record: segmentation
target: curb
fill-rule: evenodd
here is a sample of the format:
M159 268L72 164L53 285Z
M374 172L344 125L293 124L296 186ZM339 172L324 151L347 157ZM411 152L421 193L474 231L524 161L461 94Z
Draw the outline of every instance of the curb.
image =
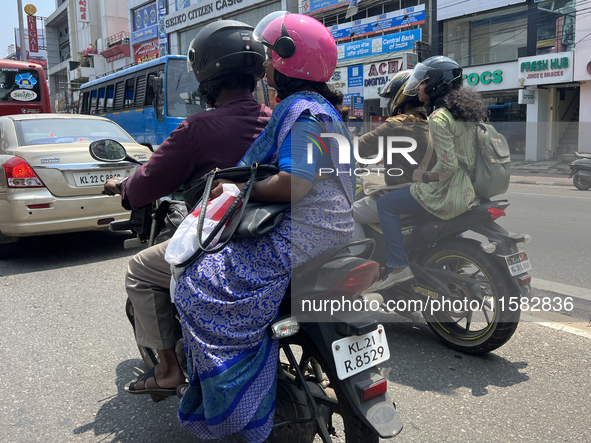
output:
M519 179L515 180L510 180L510 183L522 184L539 185L560 186L575 186L571 183L558 182L544 181L524 180L520 180Z

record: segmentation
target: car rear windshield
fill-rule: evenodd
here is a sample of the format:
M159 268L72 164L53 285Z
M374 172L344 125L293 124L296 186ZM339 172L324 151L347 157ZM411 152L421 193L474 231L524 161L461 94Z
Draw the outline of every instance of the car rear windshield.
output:
M15 122L17 129L20 146L46 144L88 143L100 139L112 139L121 142L133 142L134 140L124 131L118 126L110 121L89 119L67 118L49 118L47 119L21 120Z

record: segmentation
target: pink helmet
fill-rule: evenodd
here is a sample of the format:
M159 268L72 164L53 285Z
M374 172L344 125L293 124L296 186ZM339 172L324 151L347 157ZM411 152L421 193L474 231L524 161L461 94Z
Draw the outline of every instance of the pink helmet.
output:
M314 18L305 15L293 14L283 11L277 11L264 17L256 27L253 35L273 51L272 56L273 68L288 77L326 83L332 76L337 64L337 48L333 37L326 27Z

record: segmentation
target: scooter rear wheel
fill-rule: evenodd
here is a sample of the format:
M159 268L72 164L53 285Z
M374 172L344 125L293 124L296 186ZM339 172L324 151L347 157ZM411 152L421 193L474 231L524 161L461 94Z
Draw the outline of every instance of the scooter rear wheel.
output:
M573 178L573 183L576 188L580 190L589 190L591 187L591 179L587 179L583 178L580 174L576 174Z
M459 302L450 309L427 310L423 311L423 316L434 333L449 347L469 354L483 354L495 350L507 342L516 330L520 316L519 306L509 305L509 297L519 297L519 293L510 280L508 273L493 256L482 251L478 242L468 239L455 239L437 246L423 261L423 266L441 269L471 278L477 283L483 296L479 298L471 293L472 289L469 284L449 284L448 288Z
M294 354L307 382L310 387L316 385L316 389L311 389L313 395L320 408L324 408L327 416L327 429L329 433L334 434L333 421L333 414L339 415L342 419L346 443L379 443L379 436L370 429L352 410L344 394L339 388L336 374L332 373L320 352L312 342L303 334L297 334L291 338L281 340L281 347L289 346ZM271 435L267 441L271 442L294 443L307 443L315 440L304 432L300 432L298 436L287 433L292 436L288 439L280 426ZM287 375L295 376L295 370L286 360L280 353L280 364ZM278 392L277 405L279 411L281 400ZM292 419L301 417L289 417L283 416L282 419ZM304 407L306 416L310 414L307 407ZM326 402L321 401L328 397ZM318 430L314 434L319 435Z

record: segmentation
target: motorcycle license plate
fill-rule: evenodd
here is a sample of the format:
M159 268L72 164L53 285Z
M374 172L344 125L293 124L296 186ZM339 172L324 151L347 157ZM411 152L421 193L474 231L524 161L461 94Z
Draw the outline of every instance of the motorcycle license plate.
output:
M522 274L531 270L532 268L526 252L522 251L505 257L506 262L511 275L514 276Z
M354 336L343 338L332 343L332 351L337 371L337 376L341 381L389 359L390 353L384 328L379 324L376 330L360 336Z
M102 186L108 179L117 177L118 178L123 178L125 175L125 171L98 171L77 173L73 173L74 180L77 187Z

